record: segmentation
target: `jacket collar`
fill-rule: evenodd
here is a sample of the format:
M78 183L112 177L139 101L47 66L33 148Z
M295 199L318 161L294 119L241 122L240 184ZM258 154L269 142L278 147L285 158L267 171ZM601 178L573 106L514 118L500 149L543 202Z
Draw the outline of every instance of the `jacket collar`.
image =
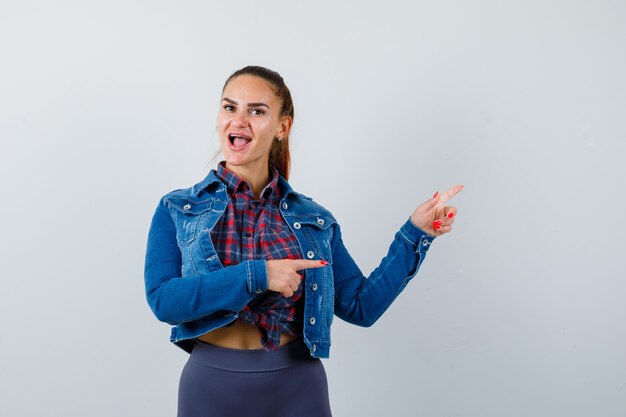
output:
M220 185L225 191L226 187L217 175L215 169L211 169L203 180L192 186L191 191L192 196L197 198L204 192L214 194L216 188L220 188ZM282 175L278 175L278 186L282 193L283 198L287 198L290 193L298 195L292 188Z

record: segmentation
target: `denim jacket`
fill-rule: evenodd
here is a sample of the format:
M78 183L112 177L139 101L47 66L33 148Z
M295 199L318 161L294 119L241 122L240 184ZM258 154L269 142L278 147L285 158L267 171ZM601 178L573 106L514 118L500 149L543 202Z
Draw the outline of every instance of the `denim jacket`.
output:
M171 330L170 341L186 351L191 353L194 338L236 320L244 306L256 296L268 290L266 260L245 260L236 265L222 267L210 237L210 232L225 210L229 198L225 187L212 169L202 181L189 188L171 191L161 198L152 220L148 237L145 264L145 287L148 304L157 318L174 326ZM279 208L281 215L297 238L304 259L327 260L329 265L304 270L304 314L303 335L312 357L329 358L330 342L330 330L334 314L350 323L366 327L371 326L386 310L417 272L432 242L435 238L413 224L409 217L396 233L386 256L368 277L364 276L344 245L339 224L330 212L307 196L294 191L281 175L278 182L283 194ZM372 238L365 230L363 238Z

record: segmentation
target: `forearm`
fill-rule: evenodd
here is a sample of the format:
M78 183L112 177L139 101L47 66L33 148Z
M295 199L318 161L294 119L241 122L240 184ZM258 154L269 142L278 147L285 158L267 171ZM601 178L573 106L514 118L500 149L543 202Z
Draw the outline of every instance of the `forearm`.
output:
M265 260L249 260L207 273L190 276L181 276L181 252L176 239L176 228L168 211L161 201L151 222L147 245L144 274L146 298L151 309L158 319L174 325L183 322L194 320L221 311L239 311L257 294L267 289L267 273Z
M220 269L207 274L185 277L157 276L150 269L146 269L146 297L153 312L158 319L173 325L193 320L221 311L240 311L256 294L256 289L263 290L262 286L256 283L266 282L265 260L248 260L236 265Z
M333 252L333 274L335 278L335 314L344 320L362 326L371 326L386 310L408 283L417 273L425 257L427 251L434 237L429 235L408 220L395 235L387 253L380 263L368 277L364 276L344 246L339 231Z

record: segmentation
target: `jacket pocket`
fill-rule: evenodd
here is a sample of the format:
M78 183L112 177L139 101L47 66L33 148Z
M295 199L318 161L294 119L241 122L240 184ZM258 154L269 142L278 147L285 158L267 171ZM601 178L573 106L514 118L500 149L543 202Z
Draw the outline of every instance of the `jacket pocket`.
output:
M319 230L325 230L329 228L332 224L336 222L334 217L326 215L310 215L298 218L297 221L300 225L311 226Z
M169 208L176 226L176 235L178 244L182 248L188 245L195 240L202 224L213 204L213 200L198 201L181 198L173 198L167 197L165 200Z
M317 215L299 218L292 226L295 228L300 228L309 244L322 260L331 261L331 253L330 242L332 239L334 229L331 226L336 223L336 221L333 216Z

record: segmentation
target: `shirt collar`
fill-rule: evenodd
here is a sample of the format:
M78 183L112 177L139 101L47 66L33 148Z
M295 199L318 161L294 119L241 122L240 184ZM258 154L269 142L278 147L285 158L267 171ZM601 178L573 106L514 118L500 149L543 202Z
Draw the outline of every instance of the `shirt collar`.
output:
M226 161L222 160L218 164L216 175L226 186L229 194L240 193L248 194L251 198L253 194L250 184L247 181L240 177L232 171L226 168ZM272 179L263 189L260 194L260 199L263 200L271 197L272 201L278 201L280 196L279 187L278 189L279 174L276 168L272 167Z
M191 195L196 198L199 198L205 192L212 194L215 190L214 184L218 185L224 182L216 176L217 171L215 169L211 169L205 177L205 178L191 187ZM285 199L291 194L299 194L294 191L288 181L280 175L278 175L278 183L277 183L280 193L272 193L272 195L276 195L281 194ZM278 170L273 174L276 176Z

